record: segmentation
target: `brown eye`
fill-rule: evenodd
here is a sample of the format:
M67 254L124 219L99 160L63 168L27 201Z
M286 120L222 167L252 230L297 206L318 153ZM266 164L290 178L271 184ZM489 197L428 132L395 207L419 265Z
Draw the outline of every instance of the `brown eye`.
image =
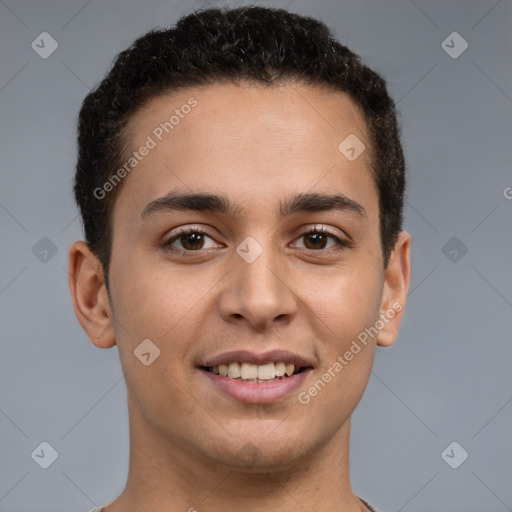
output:
M313 232L303 235L305 242L306 248L311 249L322 249L326 247L328 239L328 237L325 233Z
M219 246L212 237L207 234L200 229L196 228L186 229L168 239L163 245L164 247L177 252L185 253L198 252L204 249L211 249Z
M198 250L203 248L204 242L204 234L196 232L192 232L185 234L181 235L179 239L181 243L183 248L187 250Z
M302 234L297 240L294 245L300 248L315 251L321 251L339 248L340 250L351 246L348 242L323 228L314 228Z

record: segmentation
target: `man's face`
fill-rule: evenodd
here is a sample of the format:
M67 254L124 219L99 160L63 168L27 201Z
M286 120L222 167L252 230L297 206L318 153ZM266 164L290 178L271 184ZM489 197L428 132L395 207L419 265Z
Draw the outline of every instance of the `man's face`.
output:
M283 466L324 446L326 442L348 429L348 419L363 394L371 369L377 339L372 339L337 372L332 366L348 351L360 333L378 321L385 278L379 235L378 192L370 174L368 149L352 162L337 147L351 133L369 146L362 115L345 94L294 86L271 87L218 84L202 89L188 89L152 100L131 119L128 130L129 152L140 149L151 138L156 144L125 179L114 209L110 283L116 340L126 377L132 427L159 436L193 456L231 466L250 464L254 469ZM147 338L160 350L160 355L147 367L133 352ZM167 134L156 129L193 97L197 102L196 107L182 109L180 119ZM259 383L220 375L229 364L237 362L243 375L253 377L260 371ZM202 200L182 201L178 210L172 197L198 194L221 197L223 201ZM295 362L297 374L268 379L285 364ZM316 394L307 392L331 367L331 379ZM231 212L219 207L222 201L233 208ZM231 376L237 375L237 364L232 364ZM312 202L303 197L314 194Z

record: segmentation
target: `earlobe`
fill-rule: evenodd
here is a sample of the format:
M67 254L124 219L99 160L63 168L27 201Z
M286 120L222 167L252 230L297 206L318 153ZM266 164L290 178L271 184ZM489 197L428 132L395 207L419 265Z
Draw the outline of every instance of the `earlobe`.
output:
M105 284L102 266L97 257L84 241L77 241L71 246L69 254L69 284L75 313L79 322L88 335L94 345L100 348L110 348L116 344L113 326L113 320Z
M377 344L385 347L390 346L395 342L403 316L410 279L410 235L405 232L401 232L398 238L389 260L385 273L385 281L382 294L380 320L381 320L381 328L377 337Z

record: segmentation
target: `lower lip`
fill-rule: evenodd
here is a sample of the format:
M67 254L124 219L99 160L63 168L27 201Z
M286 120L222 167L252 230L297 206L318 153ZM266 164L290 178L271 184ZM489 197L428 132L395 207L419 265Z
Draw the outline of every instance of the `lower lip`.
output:
M266 382L253 383L227 377L221 376L205 370L200 370L213 384L225 394L242 402L249 403L270 403L279 401L287 397L297 390L308 376L310 369L305 369L300 373L277 380Z

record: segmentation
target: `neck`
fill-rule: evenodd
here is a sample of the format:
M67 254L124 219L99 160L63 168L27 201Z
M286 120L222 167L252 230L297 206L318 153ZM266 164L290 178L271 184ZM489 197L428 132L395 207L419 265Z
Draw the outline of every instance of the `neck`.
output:
M250 512L268 509L278 512L290 512L300 510L359 512L368 510L351 490L349 474L349 441L350 425L349 421L327 442L312 455L306 456L289 467L256 472L222 467L217 464L205 462L205 458L188 450L157 433L146 422L134 420L130 414L130 467L125 489L117 499L105 508L105 512L212 512L221 510L225 512Z

